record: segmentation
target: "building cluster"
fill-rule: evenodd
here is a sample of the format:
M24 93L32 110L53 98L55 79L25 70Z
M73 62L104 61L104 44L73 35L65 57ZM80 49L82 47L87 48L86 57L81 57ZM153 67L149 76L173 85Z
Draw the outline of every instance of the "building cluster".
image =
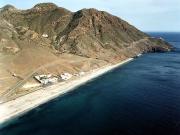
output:
M42 84L46 84L45 85L50 83L54 83L58 82L58 78L53 76L50 74L46 75L38 75L34 77L34 78Z
M65 72L66 73L63 73L58 76L54 76L50 74L45 75L45 74L38 75L34 76L35 79L42 84L43 84L43 85L56 83L61 80L62 81L66 81L72 78L73 76L73 75L69 73ZM81 72L77 74L74 74L74 76L78 76L82 76L86 73L85 72Z

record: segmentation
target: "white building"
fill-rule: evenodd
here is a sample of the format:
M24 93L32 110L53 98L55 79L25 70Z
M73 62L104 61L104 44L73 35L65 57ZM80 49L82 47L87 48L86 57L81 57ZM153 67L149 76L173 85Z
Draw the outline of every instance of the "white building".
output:
M71 78L73 76L69 73L64 73L60 75L60 76L62 80L67 80Z
M58 82L58 78L56 77L51 77L53 78L49 78L49 83L54 83Z
M47 34L43 34L42 37L47 38L48 38L48 35Z
M81 76L85 75L85 71L84 73L83 71L78 74Z
M52 75L50 74L46 75L38 75L34 77L34 78L40 82L42 84L54 83L58 82L58 78L56 77L52 77Z

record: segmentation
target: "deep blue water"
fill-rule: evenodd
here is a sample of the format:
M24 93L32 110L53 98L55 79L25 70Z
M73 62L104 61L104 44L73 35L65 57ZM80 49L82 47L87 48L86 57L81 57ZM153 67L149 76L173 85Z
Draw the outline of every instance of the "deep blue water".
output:
M35 109L23 116L11 122L5 127L0 130L0 135L179 135L180 133L180 33L149 33L153 36L166 38L165 39L169 42L177 49L173 52L150 54L146 54L130 63L114 70L78 88L74 91L69 93L62 97L60 97Z

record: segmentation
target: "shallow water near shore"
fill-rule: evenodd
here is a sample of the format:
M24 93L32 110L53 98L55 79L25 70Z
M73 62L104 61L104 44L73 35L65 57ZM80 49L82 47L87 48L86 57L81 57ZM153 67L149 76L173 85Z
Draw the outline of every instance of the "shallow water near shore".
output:
M180 134L180 33L149 33L156 37L162 37L175 46L176 50L173 52L164 53L146 54L141 57L98 78L76 89L76 90L66 94L47 103L12 121L5 127L0 129L0 135L60 135L58 134L65 135L109 135L157 135L176 135Z

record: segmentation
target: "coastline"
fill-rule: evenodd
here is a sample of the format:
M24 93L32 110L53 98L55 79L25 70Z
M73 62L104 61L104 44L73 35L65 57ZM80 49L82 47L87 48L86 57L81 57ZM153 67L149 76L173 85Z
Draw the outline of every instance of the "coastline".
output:
M60 83L47 87L41 89L34 92L18 98L14 100L1 104L0 105L0 128L2 124L12 119L22 115L35 108L47 102L64 94L71 91L80 86L91 80L104 74L110 71L127 63L133 60L135 58L129 58L117 64L103 67L92 71L81 77L74 80L62 83Z

